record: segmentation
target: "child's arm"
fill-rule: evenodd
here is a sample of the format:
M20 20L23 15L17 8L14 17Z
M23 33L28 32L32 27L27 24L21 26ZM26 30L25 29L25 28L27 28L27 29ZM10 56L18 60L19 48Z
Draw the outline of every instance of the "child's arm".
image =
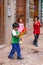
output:
M17 37L21 36L21 33L16 34L16 33L13 29L12 34L13 36Z
M18 37L22 35L22 33L20 33L15 36Z

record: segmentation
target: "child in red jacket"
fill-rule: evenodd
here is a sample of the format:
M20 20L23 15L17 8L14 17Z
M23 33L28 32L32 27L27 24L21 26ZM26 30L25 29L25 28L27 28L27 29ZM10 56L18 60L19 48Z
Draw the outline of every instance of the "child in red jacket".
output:
M40 32L40 27L41 25L39 21L39 17L37 16L36 15L35 20L33 25L34 31L34 42L33 42L36 47L38 47L38 44L37 44Z

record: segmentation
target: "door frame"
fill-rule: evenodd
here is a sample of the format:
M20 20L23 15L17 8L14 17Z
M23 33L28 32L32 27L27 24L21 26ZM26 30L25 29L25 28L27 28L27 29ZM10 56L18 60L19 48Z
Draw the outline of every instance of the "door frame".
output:
M2 30L3 30L2 33L2 41L1 39L0 44L3 44L4 43L4 0L2 0L2 4L0 4L1 5L3 6L0 6L2 11L1 13L1 17L2 15L3 19L0 20L3 21L1 24Z

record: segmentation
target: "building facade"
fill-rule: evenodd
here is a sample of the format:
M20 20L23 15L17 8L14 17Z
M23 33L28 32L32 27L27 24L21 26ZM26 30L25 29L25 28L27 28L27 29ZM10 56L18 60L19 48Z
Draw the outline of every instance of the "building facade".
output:
M9 44L11 41L11 37L12 23L15 22L17 20L19 19L17 18L21 18L19 17L23 18L23 22L26 27L26 23L29 22L29 19L34 19L35 16L39 16L40 17L40 21L43 20L43 0L0 0L0 44L5 44L3 43ZM42 1L42 2L41 3L41 1ZM42 9L41 10L41 8L42 8ZM30 20L30 22L31 22L31 21Z
M7 44L10 43L11 38L11 34L12 24L15 20L16 7L15 4L16 6L16 0L14 0L14 3L13 0L0 0L0 44L7 43Z

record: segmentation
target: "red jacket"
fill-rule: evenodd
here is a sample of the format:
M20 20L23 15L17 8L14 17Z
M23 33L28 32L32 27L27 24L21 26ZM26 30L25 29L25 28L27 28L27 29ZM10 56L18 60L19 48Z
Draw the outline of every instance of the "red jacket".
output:
M34 27L33 25L34 29L34 34L40 34L40 22L38 22L34 23Z

